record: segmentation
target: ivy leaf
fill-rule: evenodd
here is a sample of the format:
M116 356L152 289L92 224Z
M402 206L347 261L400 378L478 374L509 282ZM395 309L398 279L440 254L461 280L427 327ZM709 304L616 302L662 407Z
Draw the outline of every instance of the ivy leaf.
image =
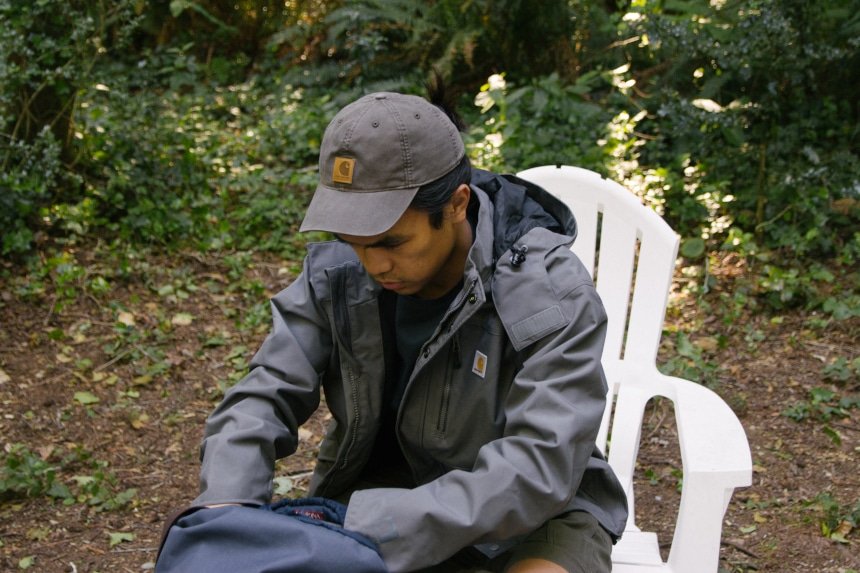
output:
M829 426L824 426L822 429L823 433L828 436L831 440L834 445L840 446L842 443L841 434L840 436L839 432Z
M176 326L187 326L193 323L194 318L191 314L187 313L178 313L172 318L171 323Z
M100 400L99 398L90 392L86 391L80 391L74 393L74 400L83 405L89 405L98 403Z
M135 538L135 533L119 532L114 532L112 533L108 532L109 539L109 543L110 549L121 543L133 541Z
M169 6L171 14L173 18L177 18L188 8L188 4L187 0L172 0Z
M126 326L134 326L136 321L135 322L135 317L133 313L124 311L118 313L117 322L118 322Z
M703 256L705 252L705 241L700 238L691 238L683 241L680 251L685 258L692 259L697 259Z

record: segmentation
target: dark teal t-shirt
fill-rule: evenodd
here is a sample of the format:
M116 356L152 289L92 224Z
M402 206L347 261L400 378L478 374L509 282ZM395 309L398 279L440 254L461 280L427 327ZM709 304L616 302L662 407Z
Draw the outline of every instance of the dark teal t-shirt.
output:
M396 416L405 390L422 347L433 333L453 301L462 288L462 281L439 299L420 299L416 297L398 295L391 291L383 291L379 297L380 319L382 328L385 363L385 383L381 424L370 460L364 472L364 477L377 482L390 481L389 477L393 476L400 481L390 485L400 487L414 487L411 474L395 434ZM478 202L470 203L467 215L474 239L478 218Z
M398 409L409 380L424 343L430 338L453 301L462 288L462 284L458 284L442 297L435 299L421 299L410 296L402 296L390 291L383 291L379 297L380 317L383 334L383 345L385 360L385 384L381 425L368 466L365 474L381 474L409 476L407 464L395 436L395 424ZM402 484L406 486L415 484Z

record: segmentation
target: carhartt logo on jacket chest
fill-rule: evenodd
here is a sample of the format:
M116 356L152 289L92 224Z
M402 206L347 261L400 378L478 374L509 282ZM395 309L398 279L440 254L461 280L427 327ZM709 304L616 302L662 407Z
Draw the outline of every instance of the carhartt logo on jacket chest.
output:
M485 377L487 366L487 356L481 352L476 350L473 362L472 372L482 378L486 378Z

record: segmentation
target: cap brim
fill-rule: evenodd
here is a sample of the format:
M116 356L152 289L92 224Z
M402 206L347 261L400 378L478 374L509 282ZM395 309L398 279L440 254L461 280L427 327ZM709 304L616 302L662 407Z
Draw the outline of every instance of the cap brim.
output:
M373 236L383 233L392 227L408 208L419 188L369 192L351 192L329 188L320 184L316 189L299 231L324 231L359 236Z

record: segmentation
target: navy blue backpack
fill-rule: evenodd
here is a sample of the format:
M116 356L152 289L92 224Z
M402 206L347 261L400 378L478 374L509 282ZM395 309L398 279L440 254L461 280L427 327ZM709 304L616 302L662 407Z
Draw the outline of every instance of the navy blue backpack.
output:
M185 513L172 523L162 543L156 565L156 573L337 573L388 573L374 543L362 535L342 528L347 507L322 497L296 500L285 500L258 508L241 506L229 506L201 509Z

